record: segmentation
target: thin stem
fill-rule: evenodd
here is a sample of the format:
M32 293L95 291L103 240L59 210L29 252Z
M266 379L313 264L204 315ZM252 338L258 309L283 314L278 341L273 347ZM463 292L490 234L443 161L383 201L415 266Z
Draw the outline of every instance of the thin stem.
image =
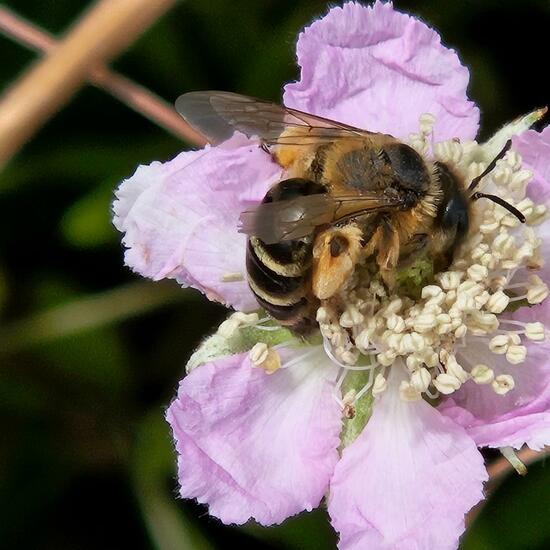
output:
M196 146L202 146L206 144L205 138L188 125L175 111L173 106L155 94L121 74L99 65L90 71L89 82L99 88L109 93L126 105L176 137ZM21 45L40 53L48 52L57 44L56 40L52 35L35 24L26 20L5 7L0 6L0 32Z
M130 108L144 116L173 135L190 143L197 146L203 146L206 142L203 136L191 128L175 111L171 105L147 89L124 76L105 67L99 66L91 70L89 77L89 82L112 95ZM14 40L23 46L41 53L50 51L57 44L56 40L52 35L35 24L26 20L5 7L0 7L0 30L5 36Z
M57 111L64 105L87 79L103 87L127 104L177 135L201 144L195 132L191 133L183 121L175 122L176 113L168 114L170 107L142 87L135 85L120 75L115 75L101 66L129 46L139 35L165 12L174 5L176 0L99 0L74 26L61 41L57 42L36 27L26 23L4 7L0 8L0 25L3 32L13 38L32 47L46 52L44 59L34 65L17 81L9 88L0 101L0 165L8 161L33 134Z
M208 143L203 135L191 128L175 110L173 106L155 94L129 79L106 68L96 68L91 73L90 82L96 86L106 91L135 111L144 116L176 137L185 141L192 145L201 147Z
M55 44L55 40L53 36L32 23L28 22L21 17L2 5L0 8L0 31L7 37L16 41L21 45L39 52L44 52L50 50Z

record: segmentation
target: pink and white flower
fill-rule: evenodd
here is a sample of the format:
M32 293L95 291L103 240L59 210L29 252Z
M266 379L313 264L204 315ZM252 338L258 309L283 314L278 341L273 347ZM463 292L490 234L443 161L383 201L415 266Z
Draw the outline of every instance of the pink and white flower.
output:
M124 235L126 265L152 279L171 278L237 310L194 354L167 415L176 441L180 495L207 504L211 513L225 523L243 523L251 519L267 526L319 505L324 497L342 549L452 549L458 546L466 512L481 499L487 475L478 446L540 449L550 442L550 370L547 328L550 318L547 297L550 272L543 260L550 252L550 227L545 208L550 195L550 129L539 133L528 129L540 112L509 123L486 144L475 143L480 111L466 96L469 75L454 51L443 46L437 33L415 18L395 11L390 3L376 2L371 8L352 2L333 10L300 33L297 46L300 80L285 87L283 99L287 106L398 137L429 156L453 162L466 179L478 175L511 136L514 146L483 184L516 205L528 218L525 228L498 206L479 202L479 219L473 235L448 272L440 273L416 300L391 294L371 283L348 295L348 308L342 313L323 306L318 312L320 336L305 344L289 332L258 317L256 303L245 281L245 236L236 232L240 212L262 199L268 189L283 177L281 169L256 141L237 134L219 146L182 153L171 161L143 166L120 185L114 205L115 225ZM524 306L509 313L513 302Z

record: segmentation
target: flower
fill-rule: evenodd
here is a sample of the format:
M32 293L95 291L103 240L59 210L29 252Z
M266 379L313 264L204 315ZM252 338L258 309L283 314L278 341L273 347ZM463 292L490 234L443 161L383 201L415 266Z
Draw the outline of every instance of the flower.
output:
M264 525L275 524L296 513L316 507L324 497L342 549L455 549L464 528L464 514L482 498L487 474L478 447L541 448L550 442L550 404L547 284L550 272L543 260L550 251L550 226L545 209L550 190L550 129L539 133L527 128L544 113L538 111L509 123L484 145L475 142L480 110L465 96L469 75L454 51L444 48L437 33L415 18L395 11L390 3L376 2L371 8L352 2L331 10L301 33L296 47L301 79L285 87L284 104L295 108L374 131L387 132L410 144L427 157L452 163L467 182L479 175L512 137L513 147L482 182L483 192L497 194L524 213L525 227L509 211L489 201L477 201L472 231L447 271L436 273L426 285L429 262L420 262L404 272L393 293L358 268L340 297L343 307L328 301L317 310L320 333L306 342L259 315L245 276L246 237L236 231L240 212L261 200L269 188L283 177L281 168L257 141L237 133L221 145L183 153L168 163L143 166L120 185L114 205L114 224L124 234L125 262L137 272L154 279L171 278L237 310L194 353L167 414L176 441L180 495L208 504L210 513L225 523L243 523L252 518ZM407 292L412 280L418 295Z

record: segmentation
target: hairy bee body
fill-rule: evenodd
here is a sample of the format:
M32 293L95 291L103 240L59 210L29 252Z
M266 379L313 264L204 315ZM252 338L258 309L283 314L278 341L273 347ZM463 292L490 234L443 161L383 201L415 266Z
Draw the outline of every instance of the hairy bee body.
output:
M285 146L275 151L274 157L293 178L279 182L267 194L264 202L288 200L297 196L321 193L337 196L361 197L365 192L405 196L402 208L386 212L369 211L361 213L351 212L349 217L336 225L337 232L327 238L328 258L323 261L326 272L328 263L336 263L344 250L371 249L371 254L379 249L390 250L395 230L403 249L420 225L435 217L437 208L435 201L437 190L431 179L430 168L416 151L385 134L373 134L367 138L335 140L307 150ZM261 306L276 319L298 332L305 332L315 324L314 316L320 300L332 296L331 284L324 283L316 288L312 281L316 256L321 257L323 252L314 255L314 246L320 233L328 227L320 225L310 234L303 238L266 245L256 236L249 237L247 252L247 270L250 286ZM405 188L395 180L396 171L407 181ZM332 275L335 279L339 267L331 267ZM404 256L410 257L413 251L405 251ZM416 242L414 253L419 248Z
M283 168L285 176L266 195L261 204L241 214L239 231L247 235L246 268L250 287L260 304L270 315L297 332L305 333L316 324L315 315L319 302L337 296L351 279L356 266L362 262L371 262L388 288L393 285L396 270L422 253L431 257L436 271L446 269L452 262L456 249L468 234L472 218L471 205L478 198L487 198L505 208L524 223L525 217L517 209L496 196L474 191L480 180L492 170L511 145L511 140L482 173L468 184L449 164L425 159L413 148L386 134L372 132L258 99L227 92L189 92L177 98L176 107L189 124L203 133L213 145L225 141L237 130L254 139L260 138L260 146Z
M311 283L313 235L306 237L267 244L254 235L248 238L246 257L247 273L250 287L260 305L270 314L284 324L290 326L297 332L307 332L312 326L316 300L311 295ZM266 204L314 194L326 193L326 188L322 185L307 179L295 178L279 182L268 192L263 201Z

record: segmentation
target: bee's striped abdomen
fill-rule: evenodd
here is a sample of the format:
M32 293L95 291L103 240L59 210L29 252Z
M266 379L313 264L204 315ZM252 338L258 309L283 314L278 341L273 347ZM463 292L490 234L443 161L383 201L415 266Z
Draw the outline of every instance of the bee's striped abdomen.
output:
M299 240L267 245L255 237L251 237L248 242L247 255L247 269L249 284L259 303L268 313L283 324L296 328L310 312L310 298L311 244Z
M253 236L248 239L246 259L249 286L260 304L268 313L282 324L290 327L297 332L307 332L315 323L314 316L316 300L312 298L311 289L312 236L294 240L289 240L268 244ZM297 196L318 193L325 189L310 181L297 178L281 182L269 191L263 202L271 202L291 199Z

